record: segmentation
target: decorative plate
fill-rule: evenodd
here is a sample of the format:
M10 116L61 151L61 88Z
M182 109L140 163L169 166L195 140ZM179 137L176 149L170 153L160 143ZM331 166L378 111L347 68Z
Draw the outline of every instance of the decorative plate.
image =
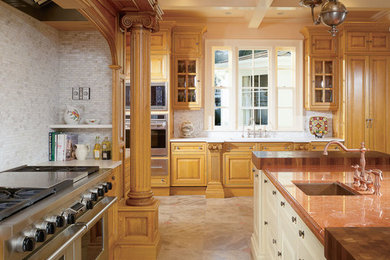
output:
M321 137L326 134L328 133L328 119L325 117L321 117L317 116L319 117L311 117L309 121L309 127L310 133L316 136L317 137Z

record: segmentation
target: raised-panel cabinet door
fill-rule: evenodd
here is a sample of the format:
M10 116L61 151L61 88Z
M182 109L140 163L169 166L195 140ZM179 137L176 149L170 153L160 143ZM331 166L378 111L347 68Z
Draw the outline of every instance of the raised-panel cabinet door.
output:
M346 146L352 148L359 148L363 141L367 140L366 135L368 136L368 132L366 129L366 111L368 111L369 100L369 90L368 86L369 82L369 60L368 56L348 56L346 62L346 69L347 73L346 80L347 80L346 87L346 114L349 116L346 116Z
M199 33L188 33L182 32L184 33L175 33L174 36L174 51L175 55L200 55L201 34Z
M253 182L252 161L251 157L252 157L251 153L243 152L239 153L224 153L224 165L223 169L224 175L224 185L228 187L253 187Z
M296 259L297 253L297 245L298 237L297 230L293 228L290 224L291 223L284 223L286 224L280 223L282 224L281 228L282 238L281 244L282 243L281 249L282 256L281 254L281 259L289 260L294 259Z
M370 59L370 111L366 119L367 123L366 124L367 129L370 133L367 143L367 147L372 150L383 152L386 152L386 145L388 142L388 133L386 127L387 123L386 122L389 112L386 108L389 101L388 94L389 78L390 68L389 63L390 59L385 56L372 56Z
M171 159L172 163L171 171L171 186L206 186L205 158L205 154L174 154Z
M151 50L154 51L165 51L163 52L169 51L169 45L168 30L161 29L159 32L154 32L156 33L151 34Z
M154 81L167 81L168 70L167 69L167 55L151 55L151 80Z
M346 45L347 51L353 52L354 51L368 51L369 49L369 33L365 32L348 32L347 35L347 47Z
M369 40L370 46L370 50L373 51L387 51L387 53L390 49L390 37L389 33L372 32L371 34L370 32L370 42Z
M327 36L323 35L313 35L311 38L312 48L311 50L312 54L316 54L335 55L336 53L336 37L332 37L331 35Z

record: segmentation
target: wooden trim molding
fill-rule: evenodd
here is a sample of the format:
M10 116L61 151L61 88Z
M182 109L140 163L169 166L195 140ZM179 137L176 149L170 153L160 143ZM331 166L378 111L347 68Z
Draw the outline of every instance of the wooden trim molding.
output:
M153 12L129 12L127 13L121 17L120 22L121 29L128 30L134 27L142 27L145 29L149 29L152 31L150 32L155 32L159 31L159 19L157 13Z

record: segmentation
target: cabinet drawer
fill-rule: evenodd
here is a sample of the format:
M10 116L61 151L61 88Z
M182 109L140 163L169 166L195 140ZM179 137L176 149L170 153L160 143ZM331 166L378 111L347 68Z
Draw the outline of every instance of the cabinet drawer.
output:
M223 145L225 146L224 147L226 152L240 152L238 151L247 152L251 152L256 150L256 144L254 143L227 143Z
M193 153L196 152L202 152L202 153L206 151L206 144L204 143L172 143L171 145L172 153L176 153L189 152Z
M310 144L308 143L294 143L294 150L297 151L309 151L310 149Z
M324 253L324 247L321 243L303 221L299 217L297 218L298 222L298 239L300 240L298 243L298 252L302 254L307 256L311 256L310 260L311 259L321 259L325 260Z
M155 176L151 178L151 186L154 187L169 187L168 177L166 176Z
M264 143L260 144L260 150L263 151L292 151L294 146L293 147L293 143Z
M312 142L311 145L311 151L323 151L327 143L325 142ZM341 151L341 149L338 145L334 144L333 144L329 146L328 151Z

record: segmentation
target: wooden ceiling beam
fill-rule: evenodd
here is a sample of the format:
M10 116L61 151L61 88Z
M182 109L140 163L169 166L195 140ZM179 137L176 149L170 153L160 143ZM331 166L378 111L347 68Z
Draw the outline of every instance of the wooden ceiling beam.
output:
M248 28L255 28L257 29L260 25L264 18L268 9L271 5L273 1L274 0L258 0L257 6L256 7L248 24Z

